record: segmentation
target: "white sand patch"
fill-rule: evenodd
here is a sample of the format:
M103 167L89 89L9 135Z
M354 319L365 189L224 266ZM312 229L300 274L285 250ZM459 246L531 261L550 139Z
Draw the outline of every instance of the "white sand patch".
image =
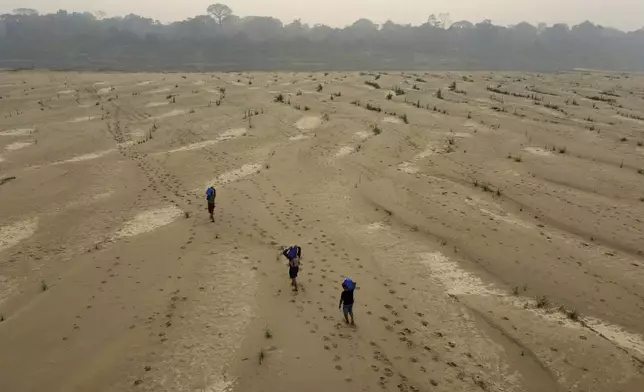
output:
M16 280L5 276L0 276L0 305L7 300L11 298L18 289L18 284Z
M397 164L397 169L402 172L409 174L415 174L419 172L420 170L419 168L410 162L403 162L398 165Z
M367 231L377 231L382 230L387 228L387 227L383 222L377 221L379 222L374 222L367 225Z
M104 81L103 81L100 81L93 83L93 87L94 86L104 85L108 83Z
M387 116L389 117L385 117L382 121L386 123L397 124L401 124L402 121L399 119L395 117Z
M354 133L354 137L359 140L364 140L368 138L373 134L365 131L359 131Z
M244 164L241 168L224 173L215 179L206 184L206 188L214 184L225 184L237 181L243 178L257 173L261 170L262 164L260 163L255 163L253 164Z
M167 87L163 88L161 88L149 91L148 91L144 94L156 94L163 93L171 91L171 88Z
M408 174L416 174L421 170L414 164L430 156L435 154L435 147L429 144L425 149L411 159L413 160L400 163L397 167L398 170Z
M12 151L19 150L30 146L34 143L32 142L15 142L6 146L5 149L7 151Z
M1 154L0 156L0 162L4 162L5 160L2 156Z
M115 151L115 149L109 149L107 150L81 155L62 161L52 163L52 165L56 165L70 163L74 163L92 160L102 157Z
M561 326L587 331L590 330L606 338L616 345L644 357L644 339L640 335L628 332L619 326L591 317L582 317L579 323L572 321L564 314L554 309L541 309L534 307L534 299L511 295L497 288L492 284L487 284L474 274L462 269L458 263L450 260L439 252L418 254L421 263L425 264L430 268L432 276L443 286L450 295L471 295L496 297L504 304L529 311L543 319Z
M619 346L638 353L640 358L644 358L644 341L641 336L627 331L620 327L615 325L606 324L601 320L590 317L584 317L583 321L591 328Z
M34 132L36 130L32 128L25 128L23 129L17 129L2 131L0 131L0 136L12 136L10 137L19 136L27 136Z
M169 104L167 101L162 101L164 102L151 102L147 104L146 103L146 107L154 107L165 106Z
M74 94L76 92L73 90L61 90L63 91L58 91L57 94L64 95Z
M552 155L552 153L544 149L536 147L528 147L524 148L524 150L532 154L540 156L548 156Z
M200 86L205 85L205 81L203 80L198 80L192 83L196 86Z
M314 116L307 116L309 117L304 117L299 120L295 123L295 127L300 130L312 130L317 128L322 124L322 120L320 117Z
M340 158L350 154L353 152L354 152L354 148L350 146L343 146L336 152L335 157L336 158Z
M247 131L245 128L235 128L237 129L232 129L224 132L219 135L217 139L217 140L221 141L233 139L242 136L246 135Z
M252 87L248 87L249 90L258 90L261 88L259 87L254 86Z
M283 82L279 84L282 86L288 86L294 83L290 82Z
M237 86L246 86L246 84L239 82L238 82L234 81L236 82L231 82L232 85Z
M502 293L489 284L485 284L479 277L462 269L457 262L452 261L438 251L431 253L427 253L419 254L420 262L428 266L431 270L433 276L446 287L448 293L455 295L502 295Z
M169 206L163 208L147 211L136 216L131 220L125 223L124 227L116 234L117 238L131 237L152 231L156 229L167 225L171 223L180 216L182 215L182 211L174 206Z
M150 118L153 119L162 119L177 116L184 115L188 113L188 110L182 109L174 109L174 110L162 114L155 117Z
M219 143L219 140L206 140L208 141L204 141L191 144L167 151L167 153L172 153L188 151L202 149Z
M98 90L97 93L100 95L104 95L109 93L113 89L110 87L106 87Z
M83 116L81 117L77 117L68 121L70 123L76 123L90 121L94 120L98 118L98 116Z
M311 137L306 135L300 134L297 135L289 137L289 140L292 141L297 141L310 139Z
M32 236L38 227L38 222L37 218L31 218L8 225L4 226L0 226L0 252L10 248L16 245L20 242Z
M535 227L511 215L506 213L502 215L488 210L481 207L480 211L485 214L489 216L495 220L518 226L524 228L528 229L532 229Z
M637 147L636 149L636 153L642 155L644 155L644 148L642 147Z
M144 86L149 85L155 82L150 80L149 80L147 81L142 81L136 84L136 86Z

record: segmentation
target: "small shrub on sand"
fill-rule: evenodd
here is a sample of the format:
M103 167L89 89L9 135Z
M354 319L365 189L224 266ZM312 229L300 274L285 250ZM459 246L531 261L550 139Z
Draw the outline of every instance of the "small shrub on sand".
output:
M517 286L516 285L513 289L513 295L518 296L519 294L519 287Z
M558 152L561 154L565 154L567 151L567 149L564 145L563 147L559 147Z
M566 311L566 313L567 317L571 320L576 321L579 319L579 314L576 309L571 309L573 310Z
M389 92L386 97L387 100L392 100L393 96L394 95L390 92Z
M43 292L48 290L48 286L44 280L42 281L41 282L41 291L43 291Z
M323 86L320 84L319 84L316 89L317 92L322 92L323 90Z
M266 339L270 339L274 336L273 335L270 329L267 327L264 332L264 335Z
M642 147L644 143L642 141L638 141L637 144L638 147Z
M405 95L405 91L401 88L399 86L395 86L393 89L394 92L396 96Z
M382 133L382 129L376 124L372 126L372 130L374 134L374 135L378 135Z
M644 169L638 169L638 174L643 174L644 176Z
M629 140L625 137L623 137L619 140L622 142L626 142Z
M522 157L520 156L516 156L513 158L515 162L520 163L518 162L522 162Z
M407 115L405 114L403 114L399 116L402 121L406 124L409 124Z
M442 93L442 89L438 89L436 96L437 98L442 100L444 99Z
M283 93L282 95L281 93L277 95L274 99L274 101L280 103L284 103L284 98Z
M380 89L381 88L379 84L375 82L371 81L365 81L364 83L376 89Z
M546 296L538 296L536 299L537 302L536 303L537 308L543 308L548 306L549 302Z
M263 348L259 350L258 357L258 361L260 365L261 365L265 358L266 354L265 355L265 350Z

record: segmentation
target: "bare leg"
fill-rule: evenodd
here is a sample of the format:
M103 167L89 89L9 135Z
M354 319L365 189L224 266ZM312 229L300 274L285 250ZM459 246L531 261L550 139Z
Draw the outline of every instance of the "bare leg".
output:
M353 325L355 325L353 312L352 311L349 313L351 320L350 324Z
M295 277L292 281L293 289L293 291L298 291L298 287L297 282Z

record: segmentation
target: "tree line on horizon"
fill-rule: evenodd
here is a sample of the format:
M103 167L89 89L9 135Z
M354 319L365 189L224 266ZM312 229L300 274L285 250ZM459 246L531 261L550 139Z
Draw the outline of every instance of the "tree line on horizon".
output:
M448 14L430 15L422 25L400 24L388 21L381 25L361 18L345 28L334 28L321 24L311 26L297 19L287 24L273 17L261 16L239 17L225 4L214 4L208 7L206 14L167 24L134 14L123 17L109 17L104 13L71 13L64 10L49 14L39 14L36 10L24 8L0 16L0 68L104 69L129 71L150 70L304 70L442 69L556 71L577 68L590 68L626 71L644 71L644 29L627 32L586 22L570 27L564 24L534 26L526 22L511 26L497 26L487 19L477 23L466 21L450 22Z

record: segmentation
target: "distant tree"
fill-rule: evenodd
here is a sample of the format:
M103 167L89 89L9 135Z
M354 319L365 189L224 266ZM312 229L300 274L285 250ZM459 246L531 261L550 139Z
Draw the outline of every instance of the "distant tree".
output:
M97 20L101 20L107 18L108 14L106 12L99 10L94 13L94 17L95 16Z
M220 26L222 24L223 20L229 16L233 13L232 9L226 5L219 3L211 5L207 8L207 12L213 16Z
M472 29L474 28L474 24L471 23L471 22L464 20L463 21L459 21L452 24L451 23L450 29Z
M39 12L37 10L29 8L16 8L18 9L14 9L13 12L15 15L28 16L38 16L39 14Z

